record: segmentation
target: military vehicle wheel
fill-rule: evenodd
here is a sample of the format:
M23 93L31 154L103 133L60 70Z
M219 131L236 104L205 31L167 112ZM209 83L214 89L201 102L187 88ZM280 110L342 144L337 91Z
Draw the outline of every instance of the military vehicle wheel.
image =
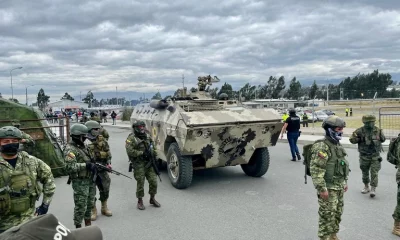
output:
M264 175L268 170L270 161L270 158L268 148L264 147L265 148L257 148L253 154L248 164L242 164L241 166L246 175L254 177L260 177Z
M178 189L184 189L190 186L191 182L192 182L193 170L192 160L191 157L183 156L181 154L179 147L177 143L172 143L168 149L167 158L167 167L168 175L173 186Z

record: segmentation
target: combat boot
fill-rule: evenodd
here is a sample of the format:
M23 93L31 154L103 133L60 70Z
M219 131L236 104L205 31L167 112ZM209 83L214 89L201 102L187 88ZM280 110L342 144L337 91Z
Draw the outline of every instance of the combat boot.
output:
M112 216L112 212L108 209L107 204L107 200L101 202L102 206L101 209L101 213L106 216Z
M376 187L372 187L371 189L370 196L371 198L375 197L376 193L375 190L376 192Z
M337 237L336 233L332 233L330 237L330 240L341 240Z
M142 198L138 198L137 208L141 210L145 210L145 207L144 207Z
M392 234L399 236L400 236L400 221L396 221L395 219L394 224L394 226L392 232Z
M96 205L95 203L92 209L91 220L91 221L95 221L97 218L97 210Z
M85 224L85 227L90 226L91 226L91 219L86 219L84 220Z
M151 195L150 200L150 204L151 204L156 207L161 207L161 205L156 201L154 197L155 197L155 195Z
M74 225L76 226L76 229L81 228L81 224Z
M370 192L370 189L368 184L367 183L361 192L362 194L366 194L366 193Z

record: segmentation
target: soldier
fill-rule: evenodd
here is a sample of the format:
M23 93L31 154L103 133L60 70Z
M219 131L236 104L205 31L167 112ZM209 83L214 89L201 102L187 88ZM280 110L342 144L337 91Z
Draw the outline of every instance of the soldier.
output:
M97 162L108 167L110 169L112 169L111 164L111 159L112 157L108 143L104 138L99 132L101 127L99 123L95 121L89 121L84 124L88 129L88 134L86 139L85 144L91 155L95 160ZM98 170L97 175L96 181L95 181L100 193L101 209L101 213L106 216L112 216L112 212L108 209L107 202L109 195L111 180L107 171L105 170ZM93 207L92 210L91 220L95 221L97 217L96 198L95 196Z
M107 130L102 126L100 125L99 134L100 135L102 135L105 139L106 140L108 141L109 139L109 134ZM96 121L100 124L102 122L100 120Z
M35 146L35 142L33 138L28 134L20 130L22 135L22 137L21 144L22 142L21 150L24 150L31 154L32 152L33 147ZM20 122L17 120L13 120L12 122L12 126L16 127L16 128L20 129Z
M92 210L96 192L96 187L93 179L94 175L97 170L96 166L91 160L89 153L85 147L84 143L88 132L88 128L85 125L76 123L70 129L71 141L66 146L64 150L65 164L66 162L65 170L69 176L68 185L71 181L74 194L74 201L75 205L73 218L76 228L81 228L82 221L84 218L85 226L91 226L91 210Z
M329 240L338 240L337 234L339 230L339 226L341 219L344 204L343 199L344 192L348 190L347 182L349 171L349 165L345 157L347 155L344 149L340 144L342 134L345 123L342 119L336 116L330 116L324 120L322 126L325 130L325 137L323 141L317 142L311 148L312 155L310 165L310 171L313 182L318 194L319 212L319 226L318 235L320 239Z
M155 200L155 195L157 192L157 176L153 168L150 166L146 168L147 163L150 159L149 153L147 153L146 149L153 151L153 156L156 156L156 153L153 141L147 133L146 134L145 123L142 121L137 121L132 124L133 132L134 133L130 133L126 140L126 148L127 154L132 165L134 172L134 177L137 182L137 186L136 195L138 199L137 208L141 210L145 209L142 198L144 197L144 188L145 178L147 178L149 185L150 203L156 207L162 206Z
M304 112L302 116L303 123L303 127L308 127L308 115Z
M376 194L376 188L378 184L378 173L381 168L382 157L379 155L382 150L382 144L386 139L381 129L375 126L376 118L374 115L366 115L361 118L365 126L359 128L355 130L349 140L353 144L358 144L358 150L360 154L360 168L362 172L362 180L365 185L361 192L364 194L370 192L370 197L374 197ZM371 182L371 188L370 190L369 183ZM371 175L371 181L370 180L370 173Z
M387 156L387 158L388 162L396 166L397 170L396 176L397 188L397 204L393 213L392 216L394 220L394 226L392 232L392 234L396 235L400 237L400 165L400 133L397 138L394 139L390 142L388 151Z
M0 233L12 227L20 224L32 218L33 214L38 215L46 214L53 197L56 187L50 167L40 159L30 155L24 151L19 151L19 144L22 139L22 134L20 130L12 126L0 127L0 177L0 205ZM39 199L41 192L38 182L42 183L43 187L43 197L42 204L35 209L35 202Z

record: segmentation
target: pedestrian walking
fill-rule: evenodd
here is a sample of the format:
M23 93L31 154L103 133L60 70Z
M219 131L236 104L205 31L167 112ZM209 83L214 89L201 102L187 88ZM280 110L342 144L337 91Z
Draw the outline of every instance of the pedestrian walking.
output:
M296 113L295 109L291 108L293 109L289 109L289 116L285 121L285 123L281 131L281 139L283 138L283 134L287 131L287 139L289 143L290 148L292 157L292 161L296 161L296 155L298 160L301 160L300 154L297 146L297 142L298 138L300 135L300 117L297 116Z

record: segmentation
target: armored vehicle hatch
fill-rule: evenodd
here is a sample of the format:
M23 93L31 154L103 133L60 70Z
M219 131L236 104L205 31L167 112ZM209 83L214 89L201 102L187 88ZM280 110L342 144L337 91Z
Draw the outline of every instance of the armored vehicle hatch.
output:
M255 177L261 177L268 171L270 159L267 147L276 145L283 124L278 113L272 109L248 109L231 103L227 103L210 97L205 86L220 79L208 77L198 77L198 90L187 94L185 89L179 90L179 95L170 99L158 100L153 100L149 103L143 103L136 105L131 116L131 123L136 120L144 121L149 132L156 145L158 156L160 160L167 163L167 169L170 180L174 187L181 189L189 187L192 180L193 170L240 165L247 175Z

